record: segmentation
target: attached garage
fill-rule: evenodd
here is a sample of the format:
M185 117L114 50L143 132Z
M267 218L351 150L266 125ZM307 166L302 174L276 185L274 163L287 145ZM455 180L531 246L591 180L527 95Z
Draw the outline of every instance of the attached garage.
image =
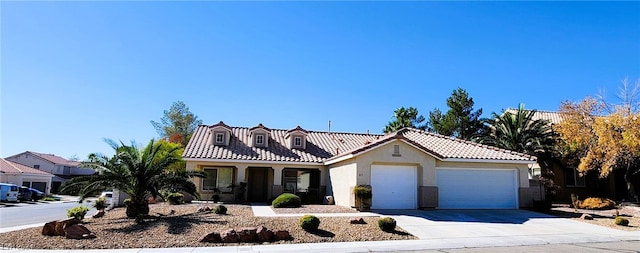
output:
M438 208L443 209L518 209L518 181L517 174L515 169L475 169L453 168L438 168L436 171L436 184L438 188Z
M373 195L372 200L372 209L417 209L417 166L381 165L371 165L371 183Z

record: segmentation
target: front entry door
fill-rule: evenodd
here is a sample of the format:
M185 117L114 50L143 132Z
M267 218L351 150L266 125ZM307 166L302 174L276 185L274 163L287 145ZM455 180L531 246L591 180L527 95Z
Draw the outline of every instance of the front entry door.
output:
M260 168L249 168L248 189L248 200L252 202L267 202L267 187L268 173L268 169Z

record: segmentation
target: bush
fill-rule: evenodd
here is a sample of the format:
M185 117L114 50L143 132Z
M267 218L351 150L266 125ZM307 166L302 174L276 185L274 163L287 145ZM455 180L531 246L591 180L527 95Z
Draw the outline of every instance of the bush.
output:
M320 220L316 216L310 215L305 215L300 218L300 227L306 231L316 231L318 228L320 224Z
M131 203L131 199L130 198L126 198L123 202L125 206L129 206Z
M629 220L625 218L621 217L616 217L615 220L615 224L617 225L624 226L628 226L629 222Z
M276 199L272 201L272 206L275 208L289 208L287 207L294 208L301 207L301 198L296 195L289 193L284 193L280 195L279 195Z
M581 209L599 210L602 209L610 209L615 207L615 202L609 199L603 198L588 198L582 201L577 201L577 207Z
M98 210L102 210L106 208L106 198L102 197L101 197L97 199L93 205L93 207L97 209Z
M89 210L87 207L83 206L77 206L70 209L67 209L67 216L71 218L71 217L75 218L79 220L83 220L84 217Z
M358 185L353 188L353 193L354 193L356 198L365 199L371 199L372 197L372 190L370 187L361 185Z
M219 205L214 208L214 212L217 214L227 214L227 210L229 209L223 205Z
M380 218L378 221L378 227L383 231L387 232L394 231L396 227L396 220L390 217L383 217L385 218Z
M165 195L167 201L172 205L178 205L183 203L184 201L184 195L178 192L170 192Z

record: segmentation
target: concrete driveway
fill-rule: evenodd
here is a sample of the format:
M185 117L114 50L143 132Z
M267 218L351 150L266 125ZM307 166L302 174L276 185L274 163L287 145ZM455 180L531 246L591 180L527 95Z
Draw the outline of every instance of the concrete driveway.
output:
M429 240L436 241L444 246L483 247L496 246L533 245L556 243L575 243L602 242L624 240L640 240L640 232L630 232L609 228L524 210L434 210L430 211L414 210L373 210L383 216L390 216L396 219L398 226L422 240Z

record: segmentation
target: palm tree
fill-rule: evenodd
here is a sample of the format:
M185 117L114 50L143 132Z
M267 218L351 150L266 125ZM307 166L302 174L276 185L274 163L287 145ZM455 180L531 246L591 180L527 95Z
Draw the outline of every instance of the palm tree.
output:
M182 149L179 144L174 144L164 141L157 141L151 140L145 147L140 148L134 144L127 145L109 140L105 140L116 151L112 158L98 154L91 154L88 161L83 163L83 165L96 169L97 173L89 176L73 178L65 183L61 189L79 189L81 201L101 190L108 188L117 189L130 195L130 201L126 207L126 213L128 218L135 218L141 215L148 215L149 211L147 196L157 197L161 190L183 191L194 196L199 199L195 184L189 178L195 176L202 176L201 173L182 170L170 169L173 165L182 161L181 156Z
M419 125L426 119L422 115L418 115L418 110L413 107L406 108L402 107L394 110L394 121L389 122L383 129L383 133L391 133L406 127L411 127L416 128L423 129L427 126Z
M555 147L556 135L548 121L539 119L533 120L536 110L525 110L523 104L520 104L515 114L505 110L501 115L494 113L490 119L485 120L486 127L480 136L475 139L477 142L501 148L528 154L538 156L539 160L547 158L551 156Z

